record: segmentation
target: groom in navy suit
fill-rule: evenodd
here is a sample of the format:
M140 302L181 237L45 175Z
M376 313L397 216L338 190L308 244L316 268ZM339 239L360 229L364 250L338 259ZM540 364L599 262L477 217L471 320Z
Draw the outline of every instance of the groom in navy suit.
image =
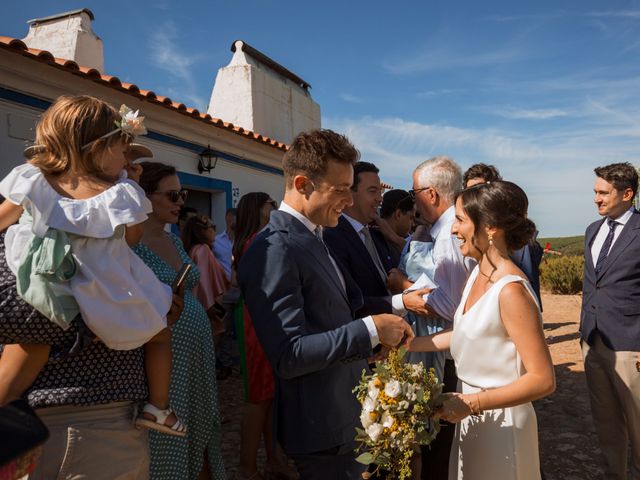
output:
M352 393L367 365L367 359L378 344L393 346L413 337L412 328L400 317L386 313L353 320L353 310L360 306L350 300L353 282L347 272L342 272L322 240L323 227L335 226L344 208L352 203L353 165L360 155L347 138L329 130L315 130L297 135L284 157L285 195L279 210L272 212L270 222L257 237L243 256L238 269L238 280L260 341L276 376L275 425L278 439L286 452L294 461L302 479L360 479L365 467L355 461L355 427L359 424L360 406Z
M617 163L595 169L595 202L603 219L593 223L587 228L585 236L585 256L581 321L581 341L593 419L605 462L605 479L640 479L640 214L632 205L638 186L638 174L630 163ZM631 474L627 477L627 465L629 442L631 446Z

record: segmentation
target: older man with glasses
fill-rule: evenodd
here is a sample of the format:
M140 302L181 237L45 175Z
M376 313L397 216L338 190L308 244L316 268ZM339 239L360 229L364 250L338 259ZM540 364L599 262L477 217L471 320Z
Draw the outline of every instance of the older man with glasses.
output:
M393 299L394 313L403 313L408 310L424 317L424 321L429 321L440 329L450 327L453 321L454 314L460 302L462 293L467 277L473 266L472 261L462 256L457 238L451 234L451 228L455 218L454 202L456 193L462 188L462 173L460 167L452 160L445 156L438 156L425 161L416 168L413 174L413 189L408 192L414 198L417 211L424 220L432 224L430 232L433 240L433 247L429 253L435 266L432 280L437 286L432 289L427 289L394 295ZM422 478L436 479L447 479L449 456L455 426L451 425L443 428L435 441L422 451ZM457 381L453 360L447 359L444 365L444 377L445 391L456 391ZM407 280L397 269L390 272L391 289L400 290L407 286Z

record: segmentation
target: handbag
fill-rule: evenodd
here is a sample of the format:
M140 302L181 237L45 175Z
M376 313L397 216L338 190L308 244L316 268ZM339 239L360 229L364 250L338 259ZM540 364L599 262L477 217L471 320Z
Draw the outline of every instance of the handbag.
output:
M0 407L0 468L12 460L16 460L24 454L43 444L49 438L49 432L47 428L34 411L24 400L20 399L12 402L4 406Z

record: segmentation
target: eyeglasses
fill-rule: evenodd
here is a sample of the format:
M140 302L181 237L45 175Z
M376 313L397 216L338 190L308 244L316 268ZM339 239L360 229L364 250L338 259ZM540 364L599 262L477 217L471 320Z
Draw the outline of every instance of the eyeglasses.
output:
M160 194L164 195L173 203L177 203L180 198L183 202L186 201L188 194L187 190L182 189L178 191L179 190L157 191L151 194Z
M415 200L418 193L432 188L431 186L427 186L429 187L425 187L416 189L412 189L408 191L409 195L410 195L411 199Z

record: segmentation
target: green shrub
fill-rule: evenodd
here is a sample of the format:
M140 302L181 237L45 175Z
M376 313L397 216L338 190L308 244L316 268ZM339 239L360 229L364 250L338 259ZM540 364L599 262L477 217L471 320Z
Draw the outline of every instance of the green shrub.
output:
M582 289L584 257L580 256L570 256L550 257L546 255L540 267L540 277L541 285L553 293L560 294L574 294L579 293Z

